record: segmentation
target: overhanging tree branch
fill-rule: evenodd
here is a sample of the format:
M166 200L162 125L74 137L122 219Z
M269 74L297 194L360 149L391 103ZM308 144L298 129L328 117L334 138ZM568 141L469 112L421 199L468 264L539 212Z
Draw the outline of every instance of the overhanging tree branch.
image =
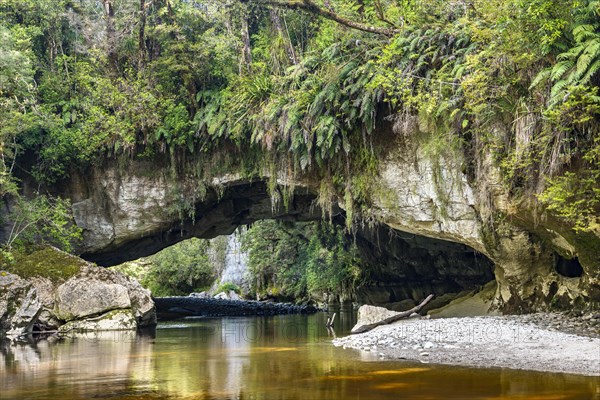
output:
M388 36L392 36L401 32L396 27L390 28L378 27L365 24L350 20L339 15L333 11L322 7L317 4L312 0L289 0L285 1L275 0L239 0L244 3L251 3L283 8L297 10L302 10L336 22L350 28L366 32ZM391 23L384 19L381 20L389 24Z

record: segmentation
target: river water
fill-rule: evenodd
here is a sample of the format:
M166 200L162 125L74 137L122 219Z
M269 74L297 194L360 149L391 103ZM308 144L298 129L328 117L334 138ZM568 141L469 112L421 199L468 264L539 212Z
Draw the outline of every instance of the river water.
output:
M0 399L300 399L537 399L598 399L600 384L597 378L495 369L474 369L405 362L380 361L377 354L337 348L330 344L331 334L324 327L326 315L321 313L314 315L294 315L271 317L201 319L160 323L155 332L139 335L123 332L84 335L56 340L45 340L32 344L3 345L0 349ZM346 334L354 322L352 315L344 313L336 322L337 335Z

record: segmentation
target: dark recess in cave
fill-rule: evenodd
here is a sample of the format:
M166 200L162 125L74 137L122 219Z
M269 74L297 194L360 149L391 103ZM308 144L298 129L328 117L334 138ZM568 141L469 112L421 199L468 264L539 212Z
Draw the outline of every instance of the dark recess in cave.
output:
M375 227L359 229L356 236L356 242L362 258L368 265L371 284L361 289L363 296L359 295L359 302L374 304L392 303L406 299L421 300L431 293L440 296L447 293L459 293L466 290L473 290L494 280L494 264L489 258L466 245L458 243L411 234L391 229L383 225ZM376 293L376 298L368 294L373 288Z
M581 277L584 271L577 257L571 259L567 259L557 254L556 260L555 269L558 274L565 277L572 278Z

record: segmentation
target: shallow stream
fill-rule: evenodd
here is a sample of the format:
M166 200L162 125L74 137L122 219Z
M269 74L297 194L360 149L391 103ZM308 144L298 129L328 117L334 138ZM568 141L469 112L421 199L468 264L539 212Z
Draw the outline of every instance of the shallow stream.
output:
M568 375L493 369L475 369L396 361L381 361L376 353L345 350L331 345L331 334L324 327L327 315L320 313L313 315L292 315L269 317L197 319L160 323L155 332L140 335L122 332L85 335L57 340L44 340L34 344L3 345L0 349L0 399L300 399L555 399L600 399L600 383L598 378ZM354 322L351 314L344 313L336 321L336 335L345 335Z

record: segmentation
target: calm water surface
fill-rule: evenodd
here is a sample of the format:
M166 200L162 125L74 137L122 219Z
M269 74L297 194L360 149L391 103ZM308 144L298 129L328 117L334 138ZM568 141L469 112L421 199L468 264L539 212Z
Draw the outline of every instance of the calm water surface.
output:
M373 354L335 348L330 343L331 336L324 327L326 314L308 316L297 315L273 317L200 319L159 324L156 332L141 336L129 333L92 334L50 342L42 341L36 344L5 345L0 348L0 399L9 399L303 399L551 399L600 399L600 381L596 378L557 374L548 374L495 369L473 369L401 362L382 362ZM353 322L351 314L344 314L336 323L337 335L345 334Z

